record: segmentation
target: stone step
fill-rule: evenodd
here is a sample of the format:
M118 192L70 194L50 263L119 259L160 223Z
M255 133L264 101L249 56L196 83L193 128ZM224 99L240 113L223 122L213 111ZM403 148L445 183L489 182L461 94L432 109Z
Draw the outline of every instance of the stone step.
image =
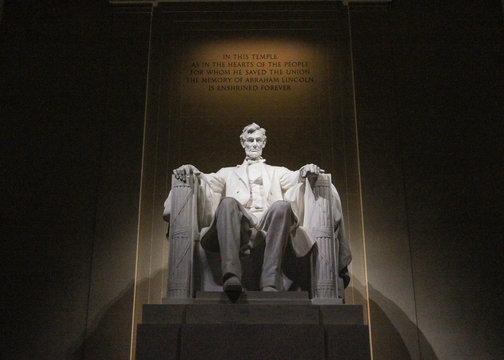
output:
M364 325L320 325L306 324L302 325L290 324L194 324L178 325L156 324L139 324L137 333L136 354L136 360L189 360L230 359L251 360L262 359L303 360L307 359L334 360L350 359L355 360L370 360L370 354L368 327Z
M270 305L259 305L237 304L233 305L221 304L213 304L211 305L189 305L186 309L186 324L319 324L320 322L318 309L310 305Z
M179 329L172 325L141 324L138 326L136 360L194 360L225 359L255 360L259 359L324 360L324 328L319 325L289 325L283 324L243 325L229 324L225 325L207 324L197 324L179 325Z
M191 304L181 304L143 305L143 324L303 324L348 324L363 325L363 311L362 306L354 305L323 305L278 303L274 304L262 303L245 304L241 303L236 304L224 303L195 303Z
M240 359L312 359L337 360L341 359L370 360L368 328L363 322L363 308L359 305L316 305L311 302L306 292L281 292L277 293L255 292L244 293L237 303L231 303L223 292L197 293L196 298L168 304L143 305L143 323L138 326L136 360L161 360Z
M260 359L277 359L304 360L309 359L324 360L324 329L318 325L279 325L187 325L182 328L181 337L181 359L192 360L225 359L255 360Z
M226 294L221 291L209 292L211 291L197 291L195 298L163 298L163 304L182 304L205 303L244 303L248 304L259 303L266 303L275 304L279 303L302 304L327 305L343 305L343 299L339 298L317 299L310 299L308 292L304 291L263 292L259 291L244 291L235 302L231 302Z
M292 304L307 305L311 304L308 292L304 291L292 291L272 292L250 291L240 293L240 296L236 302L236 304L266 304L264 303L273 304ZM225 293L221 292L202 292L198 291L194 300L194 303L217 303L230 304L231 302Z
M267 304L191 304L187 305L145 305L143 308L143 323L146 324L320 324L320 318L319 309L311 305Z

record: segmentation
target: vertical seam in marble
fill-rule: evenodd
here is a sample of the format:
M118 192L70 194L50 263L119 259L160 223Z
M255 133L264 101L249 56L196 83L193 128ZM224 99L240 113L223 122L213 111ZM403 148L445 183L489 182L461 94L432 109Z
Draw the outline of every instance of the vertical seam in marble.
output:
M151 5L150 11L149 46L148 44L147 64L146 87L144 110L144 123L143 128L142 151L141 171L140 178L140 186L138 206L137 233L136 260L135 258L135 273L133 293L133 300L132 311L131 326L130 349L130 360L134 360L135 346L135 324L136 326L135 315L137 306L136 301L137 290L138 272L139 249L140 243L140 225L142 209L142 202L144 178L145 149L146 143L146 132L148 109L148 99L149 93L148 89L149 85L151 49L153 21L153 8Z
M87 342L89 331L91 300L91 294L93 286L93 263L95 256L95 251L98 223L99 194L101 183L102 172L103 150L105 127L104 123L101 121L99 147L97 161L97 169L95 185L94 214L94 218L91 244L88 275L88 287L86 303L86 309L84 329L82 337L82 348L81 353L82 359L86 359ZM108 28L107 49L111 41L110 27ZM110 58L107 56L107 76L110 71ZM2 9L0 8L0 24L1 22L1 13ZM3 4L3 0L0 0L0 6Z
M416 291L415 280L414 258L413 254L411 236L411 222L409 205L407 193L406 174L405 168L404 149L403 128L401 125L399 110L397 102L398 97L397 90L399 81L397 77L396 67L394 62L394 85L394 97L396 100L396 105L397 127L398 135L397 133L400 158L400 163L402 179L402 185L404 204L407 239L409 255L411 274L411 283L413 296L414 312L417 343L418 359L423 359L422 354L420 330L418 320L418 311ZM395 51L394 46L392 46L392 51ZM423 16L423 20L425 23L425 16ZM392 54L392 58L394 58L394 54Z
M360 157L359 146L358 127L357 114L355 80L354 66L353 51L352 34L351 17L350 6L346 6L347 10L348 25L351 69L353 104L356 147L359 192L359 196L361 219L362 241L363 247L364 269L366 296L367 307L368 327L370 342L370 352L371 360L373 360L373 348L372 335L370 311L367 265L365 234L363 210L362 185L361 176Z

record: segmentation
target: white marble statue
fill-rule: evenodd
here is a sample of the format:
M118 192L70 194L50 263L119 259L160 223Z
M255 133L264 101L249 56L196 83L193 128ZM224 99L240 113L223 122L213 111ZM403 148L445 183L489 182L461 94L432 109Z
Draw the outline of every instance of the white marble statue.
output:
M255 123L245 126L240 137L241 144L245 151L246 157L241 165L223 168L215 173L202 173L194 165L183 165L173 171L175 179L182 185L188 183L191 176L197 177L193 191L197 194L194 214L197 218L201 246L207 251L220 253L222 273L223 289L230 297L236 298L242 290L241 278L242 274L240 257L265 240L265 249L260 281L261 291L283 291L282 272L282 256L289 240L297 257L301 257L306 255L319 240L317 253L325 252L323 242L330 244L337 242L337 251L321 255L321 263L331 258L331 266L338 269L329 269L331 281L336 282L336 278L348 278L347 267L351 260L350 250L344 234L340 199L334 187L330 184L330 176L323 174L329 178L327 182L319 182L326 193L330 193L327 198L331 199L329 204L321 205L322 198L314 191L317 177L325 171L313 164L309 164L296 171L292 171L284 167L268 165L262 157L262 152L266 144L266 131ZM169 221L173 206L170 194L165 204L164 219ZM314 220L313 213L319 206L326 206L320 212L329 220ZM325 278L319 281L323 289ZM314 269L316 273L321 271Z

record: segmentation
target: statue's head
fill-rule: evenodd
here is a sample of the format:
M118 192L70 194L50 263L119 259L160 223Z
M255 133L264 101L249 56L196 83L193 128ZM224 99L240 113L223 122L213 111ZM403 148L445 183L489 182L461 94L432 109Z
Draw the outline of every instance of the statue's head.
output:
M247 158L254 160L261 159L262 151L266 144L266 130L255 123L253 123L244 127L244 128L240 137L241 144L245 151Z

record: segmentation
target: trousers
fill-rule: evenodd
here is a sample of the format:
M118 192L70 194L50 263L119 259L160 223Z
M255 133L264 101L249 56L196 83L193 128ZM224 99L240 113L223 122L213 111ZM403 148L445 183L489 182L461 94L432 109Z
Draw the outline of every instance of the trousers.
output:
M265 247L260 279L260 288L270 286L282 291L282 258L292 230L298 224L289 202L285 201L277 201L269 207L257 226L257 230L265 234ZM235 198L225 197L220 202L215 214L216 236L209 238L208 242L218 242L218 244L201 244L205 247L215 248L218 246L221 259L221 268L224 279L230 276L236 276L241 279L242 271L240 257L240 252L249 242L250 231L244 226L246 221L245 210Z

